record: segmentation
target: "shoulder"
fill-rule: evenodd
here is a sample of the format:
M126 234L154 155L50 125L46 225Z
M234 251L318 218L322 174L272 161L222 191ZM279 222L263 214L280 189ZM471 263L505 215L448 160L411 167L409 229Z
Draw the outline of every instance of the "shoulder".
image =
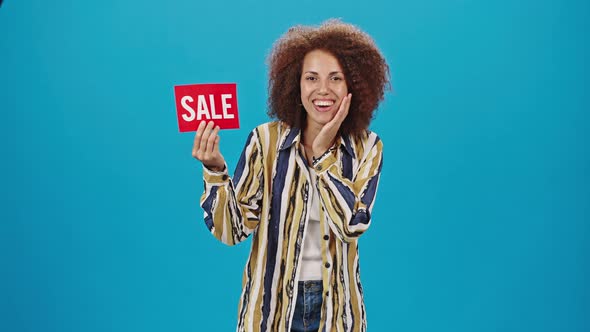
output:
M376 157L381 158L383 149L382 142L379 136L375 133L369 130L365 130L359 135L352 135L343 137L345 145L345 148L354 159L360 160L364 160L372 156Z
M281 139L290 129L287 125L282 122L278 121L273 121L258 125L250 132L249 136L260 144L261 148L267 149L271 146L277 145Z
M268 122L258 125L253 131L257 132L258 134L263 133L279 133L289 128L282 122L278 121L270 121L272 122Z
M380 138L375 132L368 130L366 130L366 142L368 142L370 144L375 144L382 141L381 140Z
M381 147L383 143L377 133L374 132L367 129L362 134L354 136L349 136L349 141L353 142L353 146L363 150L368 150L372 149L376 145Z

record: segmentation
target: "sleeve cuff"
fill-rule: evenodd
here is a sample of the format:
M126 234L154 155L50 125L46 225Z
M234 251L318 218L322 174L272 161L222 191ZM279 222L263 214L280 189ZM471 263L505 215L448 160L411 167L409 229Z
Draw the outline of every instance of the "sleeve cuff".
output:
M332 165L337 161L335 152L337 148L333 146L324 153L323 155L318 158L314 159L312 165L314 168L317 174L320 174L324 172Z
M205 166L203 164L203 177L205 182L209 184L224 184L229 182L229 178L227 165L224 165L224 167L222 171L215 171L211 170Z

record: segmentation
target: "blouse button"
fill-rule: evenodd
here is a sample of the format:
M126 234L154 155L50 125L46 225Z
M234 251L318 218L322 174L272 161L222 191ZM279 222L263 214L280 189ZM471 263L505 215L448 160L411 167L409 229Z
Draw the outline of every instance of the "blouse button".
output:
M222 177L222 178L224 181L228 179L228 175L224 174Z
M324 235L323 239L325 240L329 240L329 236L328 235Z
M330 263L326 262L325 265L326 268L330 268Z

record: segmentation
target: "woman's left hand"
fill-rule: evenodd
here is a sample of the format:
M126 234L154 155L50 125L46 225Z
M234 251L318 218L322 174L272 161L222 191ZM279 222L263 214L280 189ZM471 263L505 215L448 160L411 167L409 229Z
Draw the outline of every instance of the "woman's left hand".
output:
M313 153L314 157L318 158L328 150L332 145L334 141L342 123L346 117L348 113L351 99L352 95L349 94L342 99L342 100L338 110L333 119L325 125L323 127L316 137L312 144Z

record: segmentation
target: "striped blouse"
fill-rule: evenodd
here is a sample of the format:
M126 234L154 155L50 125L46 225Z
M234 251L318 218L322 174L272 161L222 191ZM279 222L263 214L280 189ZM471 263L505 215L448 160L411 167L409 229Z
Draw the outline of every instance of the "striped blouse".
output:
M232 179L227 175L227 166L223 172L214 172L203 167L205 189L200 202L203 209L207 227L216 238L228 245L238 244L252 234L252 248L243 273L243 288L239 303L237 331L290 331L295 306L302 251L311 202L310 195L311 178L301 144L301 130L290 128L281 122L272 122L258 126L249 135ZM360 277L357 239L370 225L371 213L382 166L382 143L375 133L368 131L360 138L338 137L333 147L312 163L317 175L316 182L320 197L320 209L323 296L320 331L366 331L366 316Z

